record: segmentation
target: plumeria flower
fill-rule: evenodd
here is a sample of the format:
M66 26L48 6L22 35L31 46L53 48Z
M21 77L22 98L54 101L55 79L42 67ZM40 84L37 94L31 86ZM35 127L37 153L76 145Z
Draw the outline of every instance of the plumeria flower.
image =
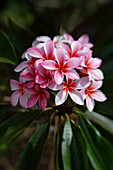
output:
M89 76L91 81L93 78L97 80L102 80L104 77L102 71L99 69L98 69L100 66L102 62L102 60L98 58L94 57L96 58L91 57L91 55L87 55L87 56L83 58L81 65L82 66L83 66L82 70L80 70L84 73L87 73Z
M40 84L41 89L42 88L45 88L49 86L49 85L53 83L54 79L54 72L50 70L48 70L43 67L42 66L40 63L37 69L38 73L39 73L36 77L35 79L36 83Z
M105 95L99 90L98 90L102 85L102 81L94 81L96 82L91 82L89 86L85 89L81 90L81 93L84 99L86 99L86 104L89 111L92 112L92 110L93 110L95 105L95 101L94 100L101 102L105 101L107 99Z
M54 83L49 86L50 89L55 90L60 90L57 94L55 98L55 103L56 105L60 105L65 102L68 96L68 94L69 94L72 100L76 103L80 105L83 105L84 103L83 98L79 91L76 89L82 89L88 86L89 85L89 81L88 77L84 77L84 78L79 79L81 80L74 81L71 79L67 78L67 82L63 82L62 84L58 85L57 85Z
M41 88L40 85L35 85L35 87L36 88L32 89L30 98L28 100L27 104L28 108L29 108L33 107L38 101L39 106L41 109L45 109L47 104L46 102L46 98L49 99L50 98L50 94L47 92L45 88Z
M32 45L33 47L42 48L44 47L44 43L49 40L51 40L51 38L47 36L41 36L37 37L33 42ZM67 39L66 41L65 36L61 35L57 35L53 38L52 42L53 40L54 47L56 47L57 43L60 42L65 42L66 43L70 41L68 40Z
M27 97L26 90L26 86L25 81L24 83L21 79L20 81L21 82L19 82L15 80L11 79L10 82L11 90L16 91L12 93L10 100L12 106L16 106L18 103L18 99L20 103L20 104L23 108L27 108Z
M55 56L57 63L55 61L49 60L44 61L42 64L43 67L50 70L55 70L54 78L56 83L59 84L61 84L63 82L64 76L65 75L69 78L74 79L78 79L80 78L78 72L77 74L76 70L72 69L80 65L81 61L81 58L72 58L67 61L65 61L66 57L65 59L65 55L63 51L59 48L55 50Z
M85 56L90 54L91 52L91 50L87 49L85 49L81 50L81 48L82 44L78 41L73 41L70 46L70 48L68 45L61 42L58 43L58 47L62 48L63 51L64 49L65 54L69 57L67 58L78 57Z

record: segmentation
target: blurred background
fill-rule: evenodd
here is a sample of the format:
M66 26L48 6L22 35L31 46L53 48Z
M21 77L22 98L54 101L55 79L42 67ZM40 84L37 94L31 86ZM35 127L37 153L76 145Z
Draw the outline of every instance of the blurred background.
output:
M103 65L101 69L103 70L105 76L113 73L113 11L113 0L51 0L5 0L0 0L0 29L3 30L10 38L11 30L11 25L10 20L11 20L18 25L25 28L30 31L30 35L33 34L32 40L26 42L29 48L32 42L36 36L45 35L49 36L52 38L56 35L60 34L63 32L68 32L76 39L83 34L86 33L90 36L90 42L94 44L93 51L94 49L93 56L95 56L103 59ZM31 125L17 141L17 142L6 151L2 148L5 151L0 153L0 170L14 170L20 155L26 143L31 135L34 131L37 125L41 123L41 118L40 121L33 122ZM18 73L15 74L14 71L15 66L0 62L0 104L9 103L9 97L11 93L9 82L11 78L18 78ZM53 136L53 127L51 127L50 136L46 145L44 153L41 161L40 168L42 170L48 169L49 170L53 170L52 162L53 162L53 153L49 151L54 150L52 144L51 136ZM15 114L16 110L14 107L14 110L10 109L9 110L0 120L0 122L6 119ZM17 48L17 56L20 62L21 60L21 55L26 49L27 46L19 52ZM13 41L14 48L15 47L19 46ZM7 52L7 44L5 49ZM110 94L109 87L107 87ZM23 36L23 42L24 40L24 34ZM0 46L3 44L0 42ZM113 102L109 106L110 108ZM1 111L3 110L1 107Z

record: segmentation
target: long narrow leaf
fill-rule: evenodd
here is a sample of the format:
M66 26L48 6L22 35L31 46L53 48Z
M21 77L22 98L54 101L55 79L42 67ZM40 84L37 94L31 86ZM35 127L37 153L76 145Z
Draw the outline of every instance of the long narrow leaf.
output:
M39 167L40 160L44 147L44 145L46 141L48 135L49 129L49 121L41 125L39 129L35 132L28 142L23 153L17 166L17 170L37 170L38 165Z

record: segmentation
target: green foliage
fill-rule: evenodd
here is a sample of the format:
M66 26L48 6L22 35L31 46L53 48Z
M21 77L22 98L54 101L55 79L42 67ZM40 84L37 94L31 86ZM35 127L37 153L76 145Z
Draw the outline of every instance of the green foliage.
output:
M46 121L48 122L42 124L39 129L35 132L28 142L22 155L18 164L17 169L18 170L37 170L38 165L39 167L40 160L44 147L45 142L47 138L49 131L49 121Z
M36 117L40 115L40 110L36 110L38 111L31 111L18 114L7 120L0 124L0 145L1 147L4 143L4 146L6 143L6 147L14 141L31 123Z
M1 43L0 44L0 62L14 64L12 65L17 65L18 63L17 56L16 58L15 50L11 42L7 36L6 34L1 31L0 32L0 42L3 42Z

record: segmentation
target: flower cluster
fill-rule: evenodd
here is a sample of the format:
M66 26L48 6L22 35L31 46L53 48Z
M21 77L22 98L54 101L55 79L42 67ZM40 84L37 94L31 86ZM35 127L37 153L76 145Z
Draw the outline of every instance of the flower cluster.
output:
M55 105L60 105L66 101L68 94L75 103L79 105L83 105L86 99L86 105L90 112L94 107L94 100L102 102L106 100L105 96L99 89L102 85L102 81L104 77L102 72L99 68L102 62L100 58L92 57L92 50L93 44L89 42L89 38L86 34L81 36L78 40L74 40L72 36L66 33L62 36L55 36L52 41L48 36L43 36L37 37L35 41L32 43L32 47L27 49L21 57L26 60L21 63L15 68L15 72L21 72L19 77L20 81L19 82L12 79L10 80L11 90L16 91L12 94L10 99L12 106L16 106L19 100L21 106L25 108L30 108L34 106L38 101L38 104L41 109L45 109L47 104L46 103L46 98L49 99L50 95L47 89L50 89L54 91L60 90L56 95L55 100Z

